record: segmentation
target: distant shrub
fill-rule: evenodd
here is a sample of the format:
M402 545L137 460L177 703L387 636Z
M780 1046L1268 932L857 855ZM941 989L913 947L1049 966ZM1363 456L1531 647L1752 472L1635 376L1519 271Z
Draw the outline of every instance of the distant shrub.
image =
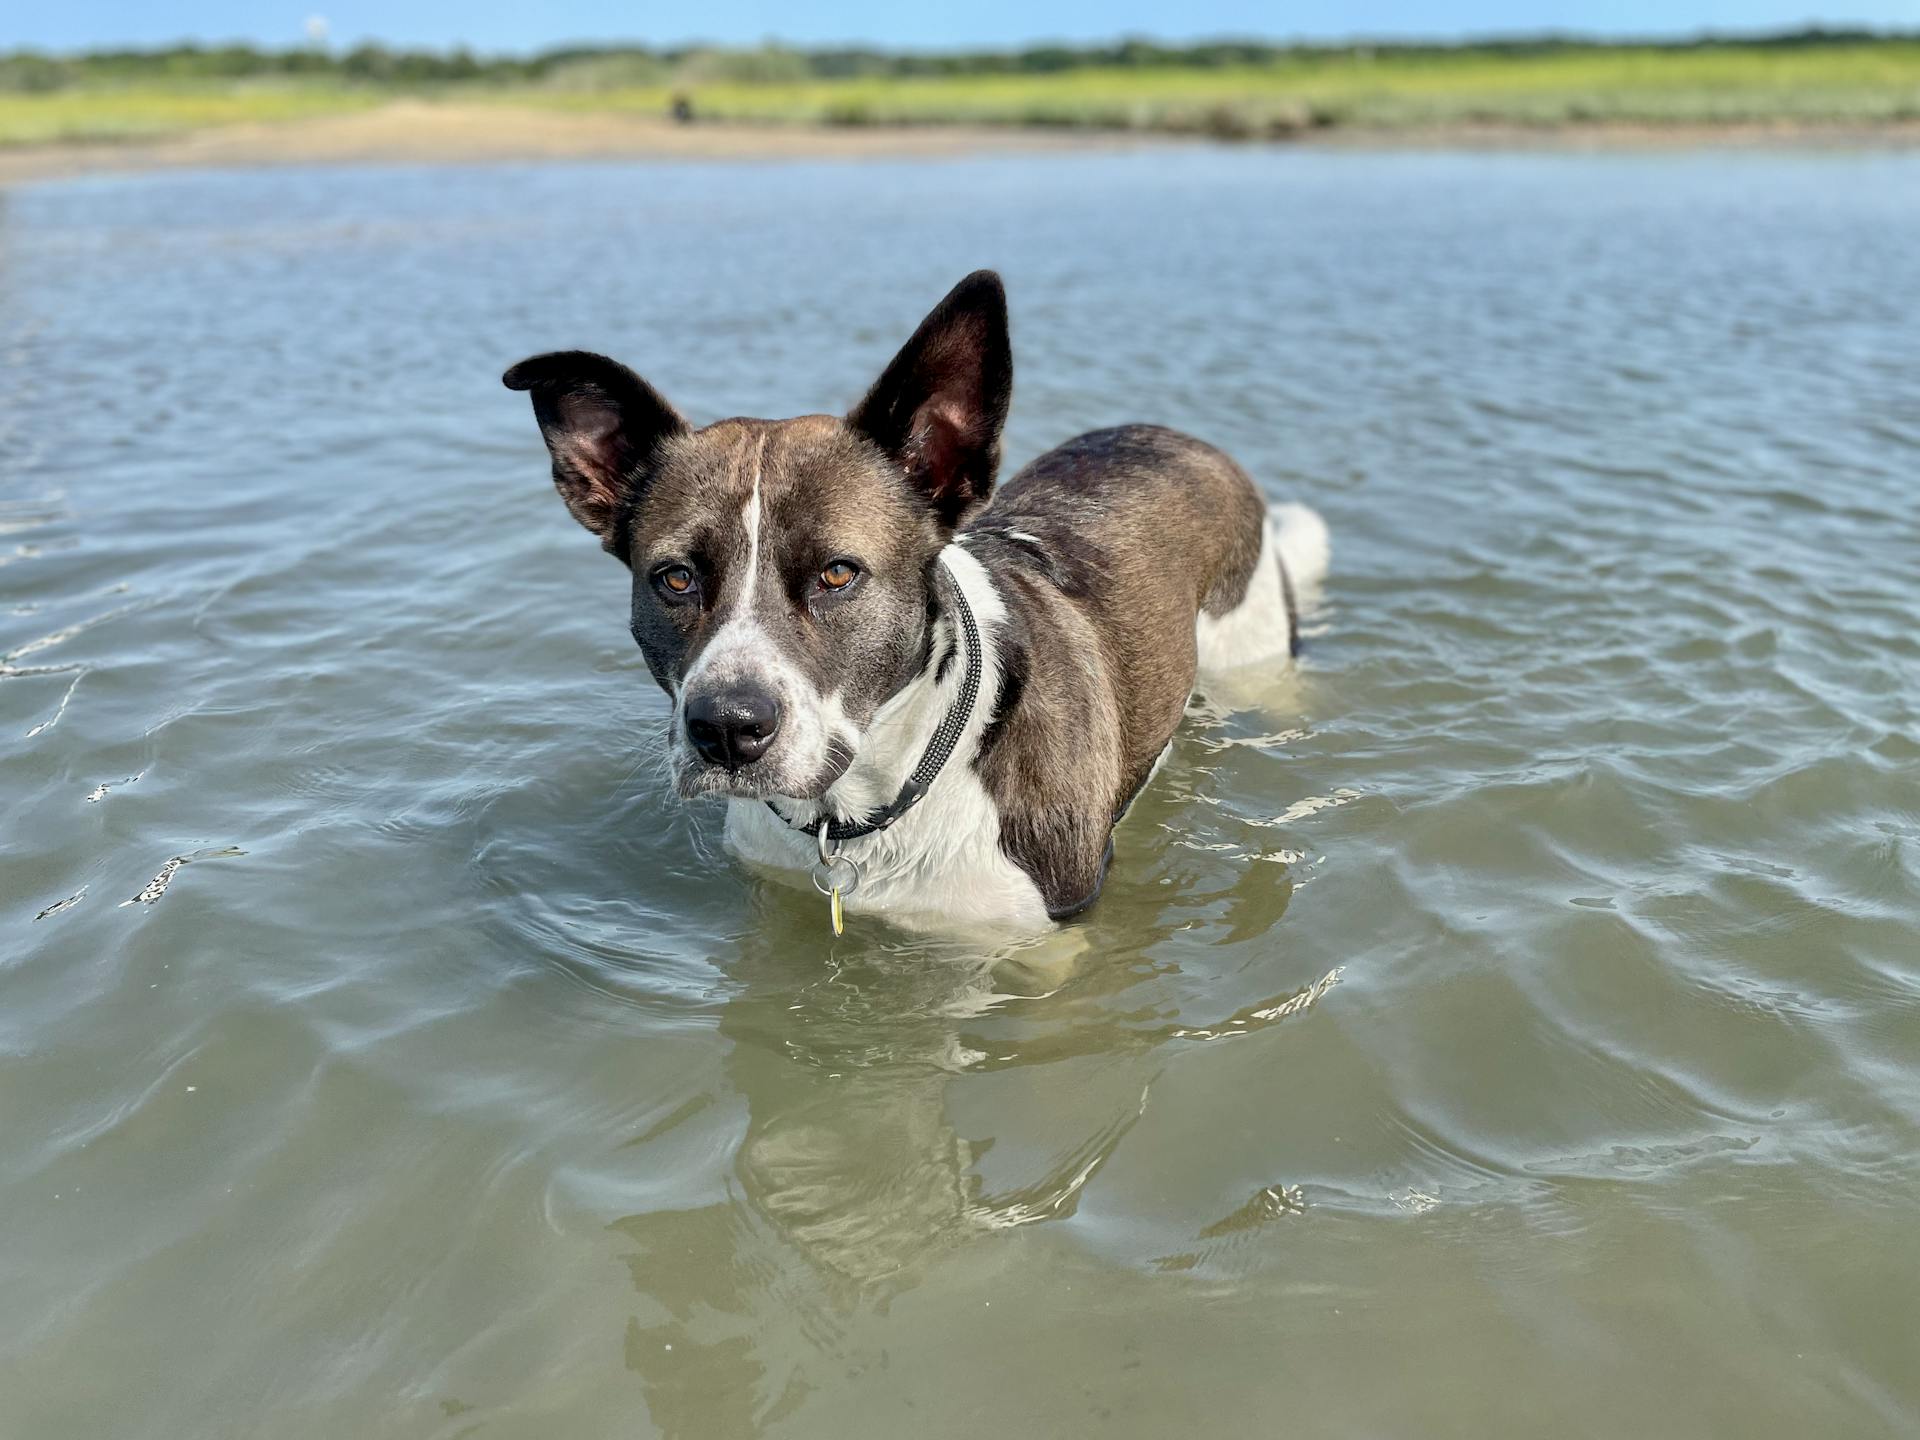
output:
M22 51L0 58L0 90L21 93L45 93L60 89L70 83L71 77L68 67L61 62L35 52Z
M672 76L672 67L657 55L642 51L621 51L570 57L547 66L538 81L547 88L575 91L603 91L663 84Z
M807 56L799 52L771 46L750 50L701 50L690 52L681 58L674 71L675 80L683 84L786 84L802 82L812 78Z

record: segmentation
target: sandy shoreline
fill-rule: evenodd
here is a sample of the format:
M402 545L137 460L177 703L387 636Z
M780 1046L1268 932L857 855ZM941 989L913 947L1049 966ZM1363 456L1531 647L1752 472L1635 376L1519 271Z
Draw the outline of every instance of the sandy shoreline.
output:
M70 143L0 149L0 186L92 174L133 173L161 169L350 164L445 164L609 158L710 160L861 159L958 155L982 152L1102 148L1165 142L1151 136L983 127L809 127L731 123L680 125L665 118L612 112L585 114L506 106L398 101L369 110L280 123L227 125L148 141Z
M54 144L0 150L0 186L94 174L135 173L158 169L348 164L443 164L612 158L701 160L872 159L1019 152L1158 147L1201 142L1202 138L1150 133L978 126L840 127L721 123L680 125L662 118L610 112L586 114L486 105L398 101L370 110L290 122L225 126L148 141ZM1542 128L1474 124L1398 130L1332 129L1309 131L1283 143L1335 149L1521 149L1571 151L1725 148L1874 149L1920 147L1920 121L1864 126L1764 123L1686 126L1607 124Z

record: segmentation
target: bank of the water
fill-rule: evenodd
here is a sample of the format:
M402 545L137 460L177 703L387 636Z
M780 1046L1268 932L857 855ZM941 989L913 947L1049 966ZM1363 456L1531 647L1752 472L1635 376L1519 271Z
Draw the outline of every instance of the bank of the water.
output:
M1397 149L1469 150L1884 149L1920 146L1920 119L1871 122L1797 119L1656 123L1628 120L1541 124L1478 120L1382 125L1285 126L1258 132L1203 121L1176 129L971 122L826 124L796 121L719 119L686 123L630 109L582 110L494 103L403 100L298 118L211 124L165 134L0 145L0 186L91 174L127 174L158 170L366 164L450 164L574 160L863 160L1060 151L1104 151L1205 141L1360 150Z

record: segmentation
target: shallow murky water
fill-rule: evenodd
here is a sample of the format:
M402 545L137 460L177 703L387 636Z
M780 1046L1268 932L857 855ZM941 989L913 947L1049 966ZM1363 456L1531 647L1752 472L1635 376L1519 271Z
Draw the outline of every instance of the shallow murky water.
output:
M7 1435L316 1436L1891 1434L1920 1426L1920 162L1909 156L1420 157L1193 151L852 166L601 166L166 176L47 185L0 196L0 1387ZM1160 419L1224 444L1278 497L1308 498L1333 524L1336 573L1302 673L1198 701L1161 776L1123 827L1106 899L1062 940L997 955L862 923L836 944L817 904L738 875L717 852L718 817L678 811L652 763L664 708L625 632L625 578L553 500L526 405L496 375L529 350L580 344L626 357L698 418L846 405L953 279L984 262L1009 277L1019 366L1010 459L1100 423Z

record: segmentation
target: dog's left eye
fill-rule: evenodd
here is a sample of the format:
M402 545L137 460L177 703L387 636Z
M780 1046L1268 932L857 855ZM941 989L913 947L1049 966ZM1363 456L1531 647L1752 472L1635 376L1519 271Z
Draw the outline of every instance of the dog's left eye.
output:
M856 566L846 560L836 560L823 568L820 574L820 585L829 590L843 590L853 582L860 572Z

